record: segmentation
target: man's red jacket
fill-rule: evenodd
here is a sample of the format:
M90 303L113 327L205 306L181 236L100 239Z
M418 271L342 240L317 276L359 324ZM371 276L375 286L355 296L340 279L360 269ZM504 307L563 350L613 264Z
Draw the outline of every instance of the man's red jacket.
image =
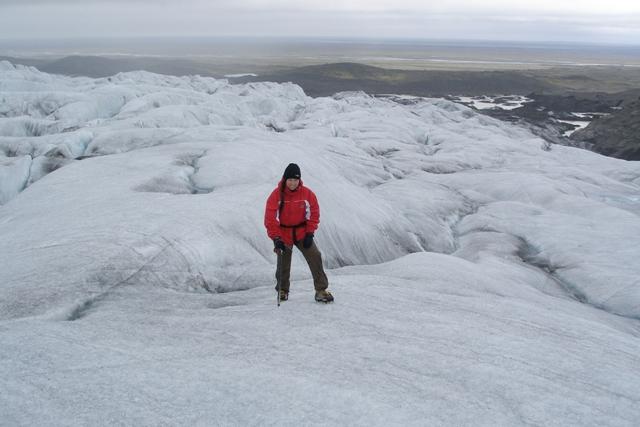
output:
M281 180L277 187L269 196L266 203L264 222L269 238L273 239L280 237L287 246L292 246L294 243L303 239L306 233L313 233L318 228L320 216L320 211L316 196L313 191L303 185L302 179L295 191L291 191L284 185L284 191L282 191L283 205L280 211L281 188L283 187L283 181Z

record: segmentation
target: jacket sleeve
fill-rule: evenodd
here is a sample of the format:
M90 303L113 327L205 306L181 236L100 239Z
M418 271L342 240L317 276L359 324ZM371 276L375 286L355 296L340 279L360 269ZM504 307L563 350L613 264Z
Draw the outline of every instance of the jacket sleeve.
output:
M278 237L281 237L281 233L279 223L277 216L279 205L280 194L278 189L275 189L268 198L266 203L264 219L264 224L267 230L268 238L274 239Z
M313 191L309 190L308 199L309 204L310 212L309 218L307 219L305 231L307 233L314 233L317 229L319 224L320 218L320 208L316 196Z

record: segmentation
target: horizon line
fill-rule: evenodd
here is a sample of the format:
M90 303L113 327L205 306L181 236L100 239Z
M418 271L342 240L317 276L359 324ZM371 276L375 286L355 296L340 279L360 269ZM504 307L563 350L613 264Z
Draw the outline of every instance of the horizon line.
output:
M131 35L127 36L121 35L97 36L71 36L49 37L40 36L27 38L21 37L10 38L4 37L0 41L0 45L4 45L18 42L48 42L77 41L89 42L93 41L142 40L219 40L229 40L258 42L275 41L305 41L309 42L318 41L343 42L375 42L416 43L482 45L494 44L503 45L543 45L548 48L553 45L578 46L591 46L640 48L640 42L625 42L558 40L514 40L451 38L388 37L360 36L292 36L270 35L174 35L156 34L154 35Z

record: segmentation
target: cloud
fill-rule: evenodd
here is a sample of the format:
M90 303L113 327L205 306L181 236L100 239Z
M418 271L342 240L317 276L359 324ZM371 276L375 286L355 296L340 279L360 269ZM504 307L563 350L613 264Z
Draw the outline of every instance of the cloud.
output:
M210 10L227 9L243 9L293 11L314 11L318 10L343 11L406 11L440 13L451 13L466 12L491 14L497 11L516 14L532 12L545 13L606 15L619 14L640 13L640 2L630 0L583 0L579 3L554 0L452 0L437 2L427 2L421 0L256 0L1 0L0 7L10 5L27 6L50 5L75 5L82 6L93 4L135 3L162 6L177 4L185 6L194 5L207 6Z
M603 2L584 1L580 11L562 11L567 8L553 5L567 3L545 1L533 2L490 0L481 1L455 0L444 2L430 2L399 0L391 7L389 1L375 0L360 1L350 0L307 0L303 2L288 0L217 0L108 0L9 0L13 7L4 9L0 15L0 38L35 38L135 36L167 35L176 36L212 35L253 36L309 36L415 38L502 40L547 40L640 43L640 9L636 13L600 14L595 13ZM611 11L623 2L610 1ZM536 10L524 12L525 8L533 8L532 4L538 5ZM5 7L8 1L0 0Z
M16 5L25 7L46 5L47 6L57 6L97 4L122 3L165 3L165 0L92 0L1 0L0 6Z

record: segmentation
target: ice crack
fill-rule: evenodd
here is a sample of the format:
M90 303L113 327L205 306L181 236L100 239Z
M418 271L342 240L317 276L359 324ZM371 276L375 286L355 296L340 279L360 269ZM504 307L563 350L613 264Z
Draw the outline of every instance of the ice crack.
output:
M212 187L206 187L199 184L196 178L200 168L199 161L208 153L205 151L197 154L193 153L188 153L178 156L172 166L179 166L178 171L174 168L159 176L153 178L147 182L136 187L135 190L142 192L152 192L176 194L206 194L210 193L215 189Z

